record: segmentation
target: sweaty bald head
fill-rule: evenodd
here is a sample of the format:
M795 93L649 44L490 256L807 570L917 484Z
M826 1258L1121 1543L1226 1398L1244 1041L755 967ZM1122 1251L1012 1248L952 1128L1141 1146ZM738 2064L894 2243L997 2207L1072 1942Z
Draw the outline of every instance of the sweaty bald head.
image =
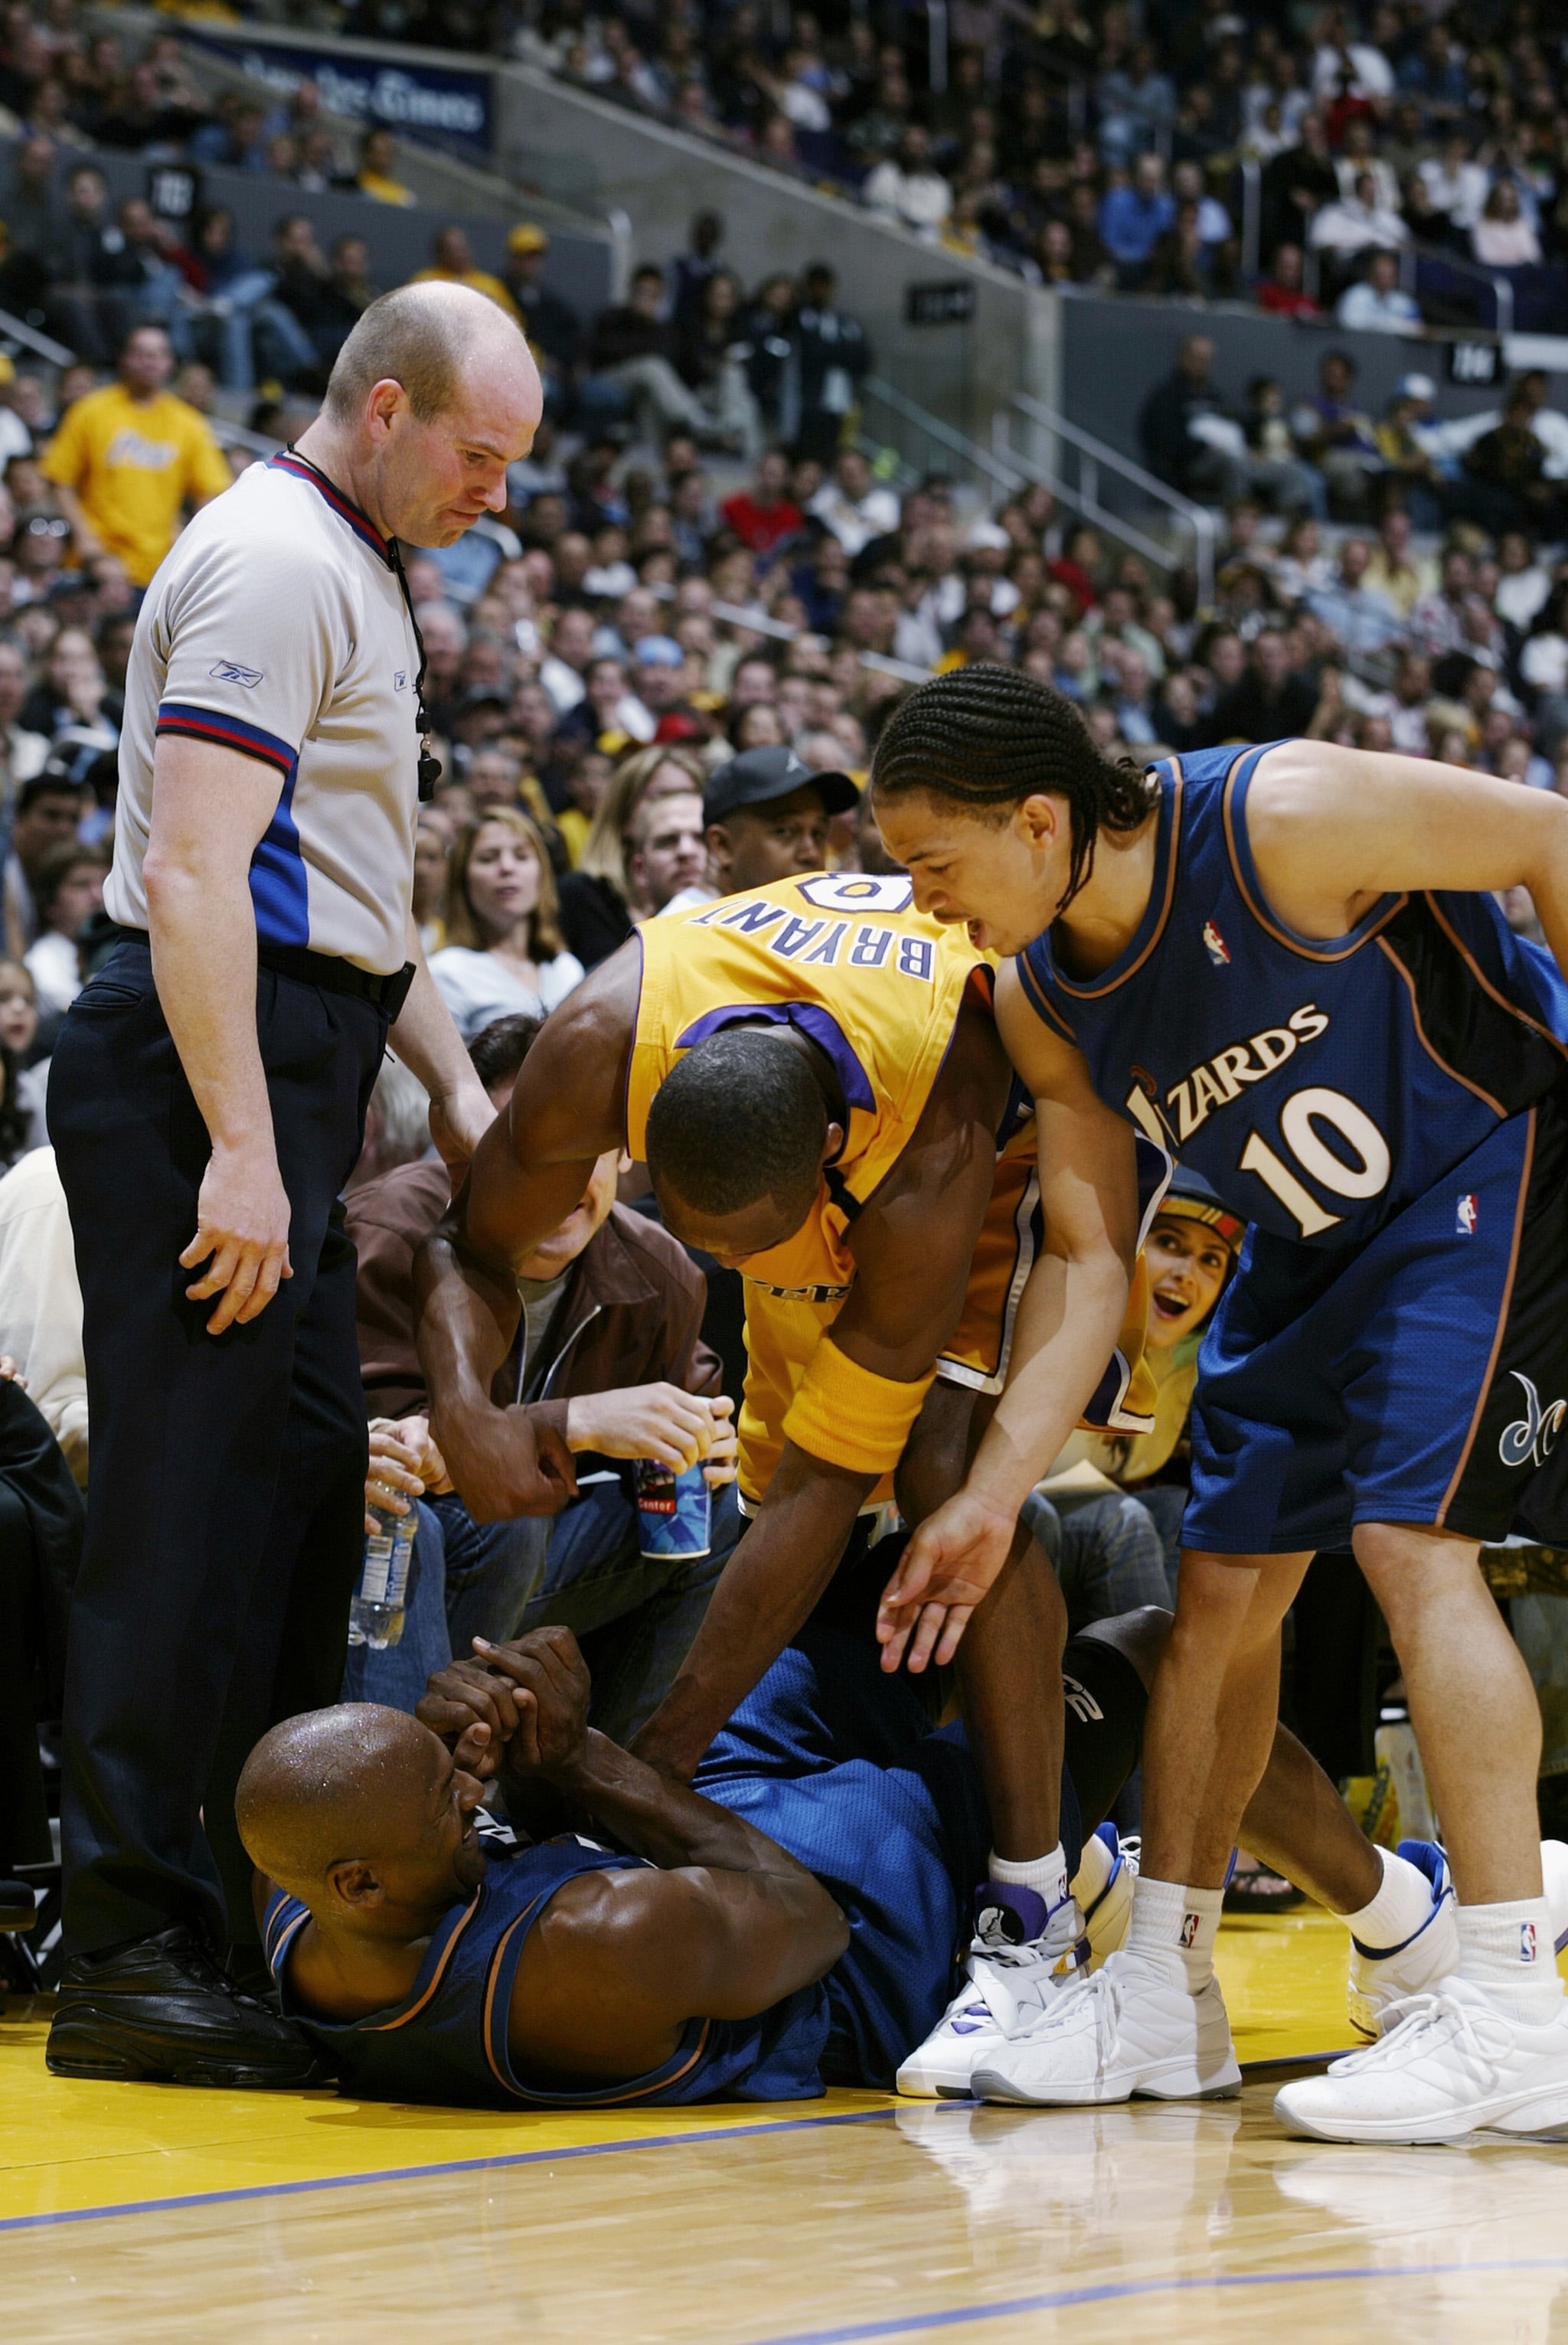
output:
M464 372L487 357L512 358L533 368L524 336L496 303L466 286L432 282L404 286L380 297L367 307L343 344L331 375L325 397L326 409L339 422L351 423L358 420L369 393L379 381L392 381L402 386L414 419L428 423L454 405Z
M301 1899L313 1904L332 1866L352 1860L369 1861L402 1854L426 1823L443 1753L437 1739L415 1720L398 1711L374 1704L345 1704L290 1719L271 1730L253 1750L241 1774L236 1795L236 1818L245 1848L258 1868Z

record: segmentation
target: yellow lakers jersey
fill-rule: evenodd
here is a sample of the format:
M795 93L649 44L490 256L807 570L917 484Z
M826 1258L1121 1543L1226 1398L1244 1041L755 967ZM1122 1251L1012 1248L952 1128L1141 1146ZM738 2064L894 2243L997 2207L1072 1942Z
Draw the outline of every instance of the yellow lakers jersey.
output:
M806 1223L787 1242L745 1264L748 1371L739 1427L741 1491L754 1500L765 1490L783 1448L783 1421L820 1341L850 1291L855 1270L846 1234L856 1213L885 1179L912 1136L949 1047L966 989L988 966L962 928L945 927L913 909L911 882L901 875L818 874L770 885L641 927L642 978L627 1090L626 1148L642 1157L651 1099L679 1054L728 1025L762 1017L790 1022L820 1046L835 1068L849 1115L845 1142Z

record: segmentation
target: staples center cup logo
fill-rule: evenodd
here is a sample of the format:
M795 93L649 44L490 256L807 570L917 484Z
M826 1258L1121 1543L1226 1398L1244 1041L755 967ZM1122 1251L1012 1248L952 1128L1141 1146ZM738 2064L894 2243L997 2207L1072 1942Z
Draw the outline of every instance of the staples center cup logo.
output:
M1504 1427L1499 1444L1499 1455L1505 1467L1517 1467L1528 1463L1539 1467L1553 1450L1568 1412L1568 1401L1560 1398L1543 1407L1532 1381L1520 1371L1511 1371L1514 1380L1520 1384L1525 1395L1525 1415Z

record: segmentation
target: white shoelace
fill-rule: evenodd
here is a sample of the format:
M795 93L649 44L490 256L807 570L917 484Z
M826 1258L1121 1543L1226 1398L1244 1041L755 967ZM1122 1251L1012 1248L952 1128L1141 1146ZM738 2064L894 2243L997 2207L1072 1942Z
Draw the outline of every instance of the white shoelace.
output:
M1376 2043L1334 2064L1336 2073L1360 2073L1383 2067L1403 2066L1430 2046L1425 2040L1439 2033L1452 2035L1475 2068L1490 2070L1507 2047L1507 2023L1468 2000L1438 1989L1400 1998L1387 2007L1384 2033Z

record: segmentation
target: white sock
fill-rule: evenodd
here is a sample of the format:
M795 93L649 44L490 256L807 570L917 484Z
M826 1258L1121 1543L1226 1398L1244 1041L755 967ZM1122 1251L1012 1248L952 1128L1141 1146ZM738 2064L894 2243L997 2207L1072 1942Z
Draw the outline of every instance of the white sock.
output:
M1382 1882L1375 1896L1361 1908L1341 1916L1359 1945L1375 1954L1402 1947L1425 1924L1433 1912L1431 1883L1417 1866L1388 1849L1377 1848L1374 1853L1381 1859Z
M1106 1887L1115 1861L1105 1842L1096 1835L1091 1835L1084 1843L1080 1868L1072 1879L1071 1889L1082 1912L1086 1914Z
M1174 1984L1182 1985L1196 1997L1213 1977L1213 1953L1222 1909L1223 1891L1171 1883L1153 1879L1147 1873L1140 1875L1135 1886L1125 1952L1143 1959Z
M992 1851L988 1862L988 1879L999 1883L1030 1889L1044 1900L1049 1909L1060 1904L1068 1894L1065 1857L1060 1842L1049 1853L1030 1861L1003 1860Z
M1555 1961L1553 1924L1547 1901L1542 1897L1482 1905L1458 1905L1457 1917L1460 1945L1459 1975L1485 1989L1490 1998L1518 2019L1539 2025L1551 2021L1560 2008L1563 1989Z

